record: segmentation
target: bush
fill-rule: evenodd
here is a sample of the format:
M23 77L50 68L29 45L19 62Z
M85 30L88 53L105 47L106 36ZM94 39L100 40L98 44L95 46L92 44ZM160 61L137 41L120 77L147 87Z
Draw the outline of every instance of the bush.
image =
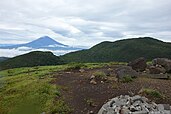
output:
M68 63L68 68L66 69L73 70L78 70L82 68L86 68L87 66L85 64L81 63L70 63L69 65Z
M121 82L126 83L132 82L133 80L131 76L124 76L121 80Z
M92 74L98 79L102 79L102 80L107 78L106 74L104 72L100 71L97 71Z

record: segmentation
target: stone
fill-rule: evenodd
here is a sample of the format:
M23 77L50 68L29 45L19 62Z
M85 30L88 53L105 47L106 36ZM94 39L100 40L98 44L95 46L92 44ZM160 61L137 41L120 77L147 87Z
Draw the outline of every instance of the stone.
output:
M79 72L83 73L84 71L85 73L85 69L79 69Z
M121 79L126 76L129 76L133 78L136 78L139 74L129 66L121 66L120 68L116 69L115 74L116 72L116 77L119 79L117 80Z
M156 103L148 101L148 99L144 97L138 95L131 97L127 95L124 96L123 95L113 98L103 105L99 111L98 114L171 114L171 110L169 109L171 109L169 104L159 104L157 105Z
M147 67L146 60L144 57L140 57L142 58L139 58L135 60L128 63L128 66L131 66L133 70L136 70L137 72L141 72L145 71L146 67Z
M92 79L90 82L90 84L92 84L96 85L98 83L94 80L96 79Z
M101 81L102 85L104 82L105 81Z
M138 95L131 97L131 99L133 102L138 101L144 102L142 99L142 97Z
M92 111L90 111L89 114L94 114L94 112Z
M149 73L152 74L162 74L166 73L166 71L164 67L160 66L150 66L149 69Z
M153 59L152 62L152 63L154 66L159 65L160 65L165 68L166 72L170 73L171 71L171 60L166 58L155 58L157 59Z
M90 78L90 80L95 79L95 76L93 74Z
M134 112L131 112L131 114L148 114L148 112L146 111L138 111Z

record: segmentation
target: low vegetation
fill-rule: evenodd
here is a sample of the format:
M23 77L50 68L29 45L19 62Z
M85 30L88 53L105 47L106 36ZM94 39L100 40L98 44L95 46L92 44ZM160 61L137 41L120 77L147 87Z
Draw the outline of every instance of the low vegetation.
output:
M65 114L71 111L70 110L70 109L65 103L62 99L60 92L61 87L59 86L54 85L50 83L53 78L53 77L50 72L52 72L66 69L68 67L66 66L44 66L46 67L41 67L23 68L19 68L2 71L0 73L0 113L3 114L39 114L43 112L45 112L48 114L56 114L54 113L61 114ZM53 99L58 98L57 101Z
M104 72L100 71L97 71L93 73L94 76L98 79L99 79L103 80L107 78L106 74Z
M8 69L13 68L28 67L40 66L57 65L64 64L64 61L59 58L60 57L55 56L52 52L47 52L35 51L33 52L32 52L18 56L17 56L13 58L8 59L2 62L0 62L0 70Z
M158 91L154 89L146 88L142 88L144 89L141 89L139 93L152 97L157 98L162 98L163 95Z
M125 77L121 78L121 82L126 83L132 82L133 80L134 79L130 76L123 76Z
M63 99L63 97L60 91L60 90L64 88L53 84L51 84L51 82L54 78L53 77L53 72L70 69L76 69L85 68L89 69L102 67L108 64L106 63L83 63L85 64L79 63L72 63L70 64L54 66L45 66L27 67L11 69L0 71L0 114L39 114L43 112L45 112L48 114L66 114L72 111L66 104ZM104 73L97 73L98 75L103 77Z
M80 63L72 63L68 64L68 69L71 70L78 70L82 68L86 68L88 66L86 64Z

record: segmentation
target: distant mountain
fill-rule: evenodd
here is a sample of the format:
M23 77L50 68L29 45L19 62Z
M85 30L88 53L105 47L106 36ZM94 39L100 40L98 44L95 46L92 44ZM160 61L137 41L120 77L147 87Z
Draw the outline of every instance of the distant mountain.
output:
M171 43L167 43L153 38L148 37L144 37L142 38L137 38L121 40L113 42L110 42L106 41L96 45L93 47L87 50L78 51L69 53L62 56L60 57L64 60L68 62L103 62L120 61L127 62L134 59L141 57L145 57L148 60L150 60L157 57L163 57L170 58L171 60Z
M23 44L12 45L2 46L0 44L0 49L9 49L18 48L22 48L23 50L23 46L25 50L37 49L41 49L56 50L80 50L80 48L71 47L58 42L47 36L43 36L45 37L40 37L40 38L31 42Z
M0 57L0 62L4 61L10 58L5 57Z
M11 46L15 44L0 44L0 48L1 47Z
M31 52L23 55L17 56L13 58L10 58L2 62L0 62L0 70L12 68L27 67L40 66L51 65L55 65L64 64L64 62L58 57L53 54L54 53L49 52L33 51L35 52Z

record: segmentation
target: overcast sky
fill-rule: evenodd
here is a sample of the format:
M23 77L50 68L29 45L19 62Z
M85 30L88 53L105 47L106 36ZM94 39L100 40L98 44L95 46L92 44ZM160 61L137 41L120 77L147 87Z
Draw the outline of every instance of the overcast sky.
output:
M81 45L82 46L91 46L96 44L102 41L114 41L120 39L127 38L144 36L148 36L155 37L164 41L171 41L171 0L0 0L0 44L23 43L31 41L38 38L42 36L49 36L62 43L73 46Z

